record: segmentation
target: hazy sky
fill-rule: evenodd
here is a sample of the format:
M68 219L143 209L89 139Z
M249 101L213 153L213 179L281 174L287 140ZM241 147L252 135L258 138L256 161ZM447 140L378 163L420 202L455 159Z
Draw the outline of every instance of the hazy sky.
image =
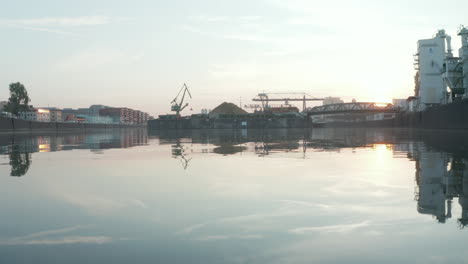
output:
M8 83L19 81L26 85L34 106L86 107L92 104L104 104L114 106L126 106L147 111L155 115L169 112L171 102L184 82L188 83L193 96L191 103L194 113L203 108L211 109L224 101L250 103L250 99L260 92L305 92L317 96L339 96L348 101L354 98L360 101L389 101L393 98L405 98L413 93L413 57L418 39L431 37L440 28L444 28L452 35L455 49L460 46L460 40L456 35L458 26L467 22L468 1L378 1L235 0L164 1L82 0L78 1L54 0L18 0L12 1L0 0L0 100L8 99Z

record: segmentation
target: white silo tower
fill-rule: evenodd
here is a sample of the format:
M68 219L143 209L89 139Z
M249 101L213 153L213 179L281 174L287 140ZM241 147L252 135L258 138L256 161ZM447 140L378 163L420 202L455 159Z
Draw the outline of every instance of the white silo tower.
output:
M459 54L463 69L463 82L464 94L464 98L468 98L468 30L467 28L462 26L458 34L460 37L461 35L462 42L462 46L459 51Z
M446 95L446 86L443 77L443 66L446 55L446 44L445 40L447 36L444 30L439 30L435 37L431 39L418 40L417 66L418 72L416 83L417 90L416 91L416 96L419 97L420 110L424 110L428 106L444 103Z

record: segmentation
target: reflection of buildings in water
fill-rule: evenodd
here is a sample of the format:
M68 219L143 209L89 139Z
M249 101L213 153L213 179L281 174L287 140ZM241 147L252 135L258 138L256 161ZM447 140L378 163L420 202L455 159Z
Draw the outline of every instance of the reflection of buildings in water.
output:
M436 152L420 151L416 157L416 181L418 185L418 188L416 196L418 203L417 209L419 213L434 215L438 221L443 223L446 219L450 217L450 211L446 211L446 190L445 185L447 173L446 172L446 156L442 153Z
M232 145L228 144L224 144L222 145L217 147L213 149L213 152L217 154L220 154L225 156L227 155L231 155L242 152L248 149L244 146Z
M32 162L32 157L31 153L40 152L51 152L78 149L89 149L95 153L99 153L99 150L115 148L127 148L140 145L146 145L148 141L147 133L146 129L128 129L130 130L112 131L108 131L104 133L76 134L51 135L39 136L24 134L0 135L0 154L4 154L9 155L11 168L11 176L22 176L26 174Z
M13 136L5 142L3 146L0 147L0 154L9 154L14 146L18 151L27 153L44 152L51 152L78 149L100 149L127 148L142 145L146 145L148 142L147 134L145 129L140 129L117 132L106 133L74 134L53 135L39 136L31 136L27 135Z
M190 154L199 153L215 153L227 155L245 151L253 152L261 156L281 152L297 152L302 146L304 154L308 148L317 149L321 151L338 151L343 148L353 148L383 146L392 150L394 158L407 158L416 162L416 178L417 186L416 190L417 208L418 213L432 215L441 223L452 217L452 209L453 199L457 198L462 210L462 214L458 221L462 227L468 225L468 176L465 168L468 161L463 155L449 155L447 150L438 152L429 150L425 142L434 148L440 146L449 146L439 134L427 133L423 131L415 132L407 130L377 129L315 129L311 131L279 130L248 130L244 133L229 130L219 131L184 131L183 136L175 134L163 134L157 135L160 144L165 144L177 142L183 137L185 142L190 142ZM173 157L185 157L187 151L176 144L173 148ZM194 151L192 144L211 145L200 152Z
M396 141L395 137L392 130L384 129L376 129L372 130L364 129L358 129L329 128L325 129L315 129L311 130L297 129L250 130L202 130L150 131L158 140L159 144L175 144L182 139L183 142L205 146L210 145L201 151L191 149L191 153L214 153L224 155L230 155L246 151L253 152L261 156L284 152L303 152L305 157L308 148L329 151L338 151L343 148L354 148L370 146L374 144L390 144Z
M447 219L452 218L452 208L453 198L457 198L462 210L461 217L457 220L461 227L468 225L468 176L466 170L466 166L467 160L456 155L450 155L446 153L429 151L423 146L419 146L410 156L416 160L416 179L417 187L416 191L417 209L419 213L432 215L441 223L445 223Z
M298 150L303 144L300 144L305 141L288 141L284 142L256 142L254 143L254 147L255 153L261 156L266 156L274 153L281 152L293 152ZM304 145L307 147L307 144ZM305 149L302 150L305 152Z

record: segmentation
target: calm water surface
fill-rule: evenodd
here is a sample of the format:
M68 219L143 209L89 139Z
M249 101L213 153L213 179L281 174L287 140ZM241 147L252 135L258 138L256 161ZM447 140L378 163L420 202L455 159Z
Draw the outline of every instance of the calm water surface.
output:
M468 222L468 138L465 132L448 132L372 129L317 129L308 132L300 130L242 131L197 131L149 133L143 130L126 130L101 133L50 135L0 135L0 263L410 263L468 263L468 229L463 228Z

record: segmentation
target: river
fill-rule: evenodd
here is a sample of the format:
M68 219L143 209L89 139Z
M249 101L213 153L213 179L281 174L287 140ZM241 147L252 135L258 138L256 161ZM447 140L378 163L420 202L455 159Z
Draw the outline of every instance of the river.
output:
M464 244L468 236L464 227L468 222L468 139L466 132L395 129L322 129L310 130L208 130L148 132L141 129L128 129L86 134L0 134L0 263L275 263L465 263L468 255Z

